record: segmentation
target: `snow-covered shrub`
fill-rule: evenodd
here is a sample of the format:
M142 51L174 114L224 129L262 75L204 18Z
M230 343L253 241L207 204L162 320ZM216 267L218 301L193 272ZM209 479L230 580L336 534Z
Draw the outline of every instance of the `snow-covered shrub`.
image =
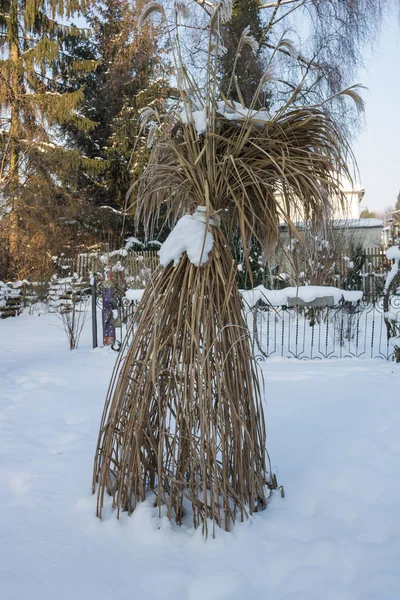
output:
M240 289L251 289L261 284L264 285L269 285L269 268L262 249L255 239L251 240L250 247L248 251L248 256L250 271L244 257L245 253L244 252L243 245L238 235L233 238L232 247L233 255L237 263L237 284Z
M394 353L394 359L398 364L400 361L400 323L398 319L400 313L390 310L390 295L395 291L396 291L400 283L400 245L388 248L386 255L388 259L394 261L391 269L386 278L384 290L384 299L385 321L389 344L393 347Z
M391 336L389 339L389 344L392 346L394 354L393 355L393 359L396 363L400 363L400 322L396 321L391 321Z

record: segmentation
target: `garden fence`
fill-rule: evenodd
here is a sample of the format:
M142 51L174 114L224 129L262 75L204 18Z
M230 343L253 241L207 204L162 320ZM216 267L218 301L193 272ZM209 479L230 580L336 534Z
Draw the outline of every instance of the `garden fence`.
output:
M248 314L248 321L252 333L255 352L259 358L278 356L302 359L321 359L351 357L363 357L391 359L394 351L388 340L384 314L382 293L385 277L391 266L387 261L384 251L378 248L366 248L362 274L364 299L356 304L346 302L327 308L299 308L284 306L274 307L259 302ZM119 346L126 328L136 309L137 303L126 300L125 293L127 280L131 288L142 288L159 263L157 251L132 252L121 258L120 263L123 268L115 271L116 307L120 311L122 327L117 329L118 337L115 346ZM37 301L47 302L51 311L54 298L62 300L61 279L45 283L20 282L0 285L0 316L16 316L22 307L29 306ZM97 254L81 254L72 260L63 257L57 264L60 275L67 276L77 272L83 290L90 292L89 280L92 273L99 273L98 282L102 279L104 265ZM393 295L390 299L390 309L400 317L400 295Z
M159 264L159 258L156 250L145 250L137 252L133 251L126 254L122 251L116 251L108 254L113 254L110 260L113 264L109 267L104 258L107 255L100 253L82 253L72 258L61 257L57 263L57 268L59 276L71 275L75 273L83 280L89 282L91 275L104 276L104 268L111 268L113 272L113 276L118 286L123 286L126 282L141 288L146 284L149 278Z
M251 327L255 354L258 358L283 357L290 357L298 359L365 358L378 358L386 360L393 359L394 349L389 342L384 315L384 298L375 294L365 295L361 301L355 303L342 301L335 306L321 308L309 307L305 308L282 306L276 307L260 302L248 313L248 322ZM389 299L389 310L398 316L396 321L400 322L400 295L392 295Z
M364 294L369 295L375 294L378 296L382 293L386 276L391 267L390 261L386 257L386 252L382 249L378 247L364 248L364 261L361 269L362 287Z
M259 302L246 313L256 357L261 360L273 357L283 357L301 359L368 358L392 359L394 350L389 341L384 316L384 297L373 294L364 296L362 300L357 302L340 301L337 305L322 308L308 307L271 306L270 304ZM122 325L117 331L115 350L119 348L127 327L133 316L138 303L131 302L122 296L118 302ZM392 295L389 299L389 310L397 316L397 320L400 324L400 295Z
M114 267L114 278L117 285L123 288L127 283L131 287L143 287L159 264L159 258L156 250L144 250L136 252L130 252L126 255L114 256L114 263L117 259L118 265ZM368 295L373 294L380 295L383 290L385 277L391 266L388 261L384 250L378 247L364 248L364 259L360 274L363 292ZM102 253L87 253L78 255L72 259L61 257L57 264L59 276L76 273L83 281L89 281L91 272L100 276L104 273L105 264L101 260ZM348 263L348 259L343 258L341 270L345 274ZM337 286L341 287L341 277L337 281Z
M393 357L393 347L389 344L384 316L383 296L375 293L364 294L363 299L357 303L341 302L334 306L321 308L307 307L272 306L261 302L247 312L248 324L252 333L255 354L260 359L275 357L291 357L299 359L362 358L378 358L389 360ZM39 293L44 295L42 286L23 285L11 286L3 286L0 290L3 296L0 300L0 316L12 316L18 314L17 300L21 306L28 306L37 299ZM137 307L137 302L126 299L124 288L116 288L115 308L119 311L121 326L116 329L117 338L114 347L118 348ZM69 296L62 287L58 290L55 283L46 291L49 310L61 309L64 296L68 300ZM400 325L400 295L393 294L389 299L389 310L397 316ZM93 287L81 284L83 294L93 293ZM101 309L101 291L97 290L97 308ZM96 325L98 316L97 311L93 309L92 316Z

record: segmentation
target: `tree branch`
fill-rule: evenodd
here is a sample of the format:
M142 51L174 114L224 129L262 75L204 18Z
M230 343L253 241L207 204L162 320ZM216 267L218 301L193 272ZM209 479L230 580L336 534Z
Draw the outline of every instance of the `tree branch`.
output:
M313 58L311 61L310 61L304 58L300 55L296 57L299 62L308 67L311 68L319 69L319 70L323 68L319 63L314 62ZM273 50L276 50L281 53L284 54L289 57L291 56L290 52L284 48L281 47L277 48L274 44L266 43L265 46Z
M306 4L308 0L301 0L300 4L296 6L294 6L289 10L286 12L281 16L275 20L273 22L271 26L273 27L274 26L293 12L300 8Z
M279 0L277 2L267 3L260 6L261 9L275 8L280 7L287 5L294 4L300 2L300 0L283 0L279 1ZM303 1L302 4L304 3Z

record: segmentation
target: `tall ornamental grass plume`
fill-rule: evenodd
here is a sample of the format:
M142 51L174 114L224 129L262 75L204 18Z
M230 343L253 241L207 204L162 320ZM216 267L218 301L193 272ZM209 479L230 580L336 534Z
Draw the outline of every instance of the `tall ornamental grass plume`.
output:
M177 224L160 251L161 264L150 281L129 330L113 374L101 422L94 464L93 492L97 492L97 513L100 518L108 494L118 517L121 511L132 512L144 499L153 497L156 506L179 524L192 519L194 527L202 526L205 536L218 525L229 531L234 523L264 508L276 483L267 453L262 391L235 276L237 268L229 248L233 230L239 228L245 254L252 238L257 239L267 256L275 249L280 219L294 228L291 217L301 209L305 219L318 221L330 210L329 197L340 196L339 175L350 176L345 159L349 150L338 126L323 105L299 105L300 86L273 115L259 105L262 90L270 77L273 53L250 107L231 101L218 87L218 61L221 23L230 16L229 1L220 1L211 9L208 3L208 54L201 83L191 75L183 60L178 22L182 2L177 2L170 38L180 99L161 116L151 107L142 113L142 127L152 145L149 163L137 185L135 207L136 220L151 234L159 218ZM168 23L170 18L159 3L152 1L144 11L142 22L157 12ZM355 88L342 92L359 101ZM241 39L236 60L240 61ZM233 75L230 88L237 85Z

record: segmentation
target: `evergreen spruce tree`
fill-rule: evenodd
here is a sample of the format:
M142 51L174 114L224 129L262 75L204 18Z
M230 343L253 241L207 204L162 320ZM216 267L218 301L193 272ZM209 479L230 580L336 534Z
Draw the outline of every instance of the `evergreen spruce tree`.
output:
M77 60L69 54L68 49L72 41L87 39L87 32L73 25L64 24L87 10L89 0L50 0L46 2L35 0L9 0L1 3L0 22L0 118L2 127L0 137L0 181L3 212L7 213L6 222L11 263L8 276L17 276L19 257L43 223L36 223L35 231L27 231L29 221L33 219L34 212L38 209L50 228L54 228L55 222L51 223L51 214L57 204L66 206L70 199L70 190L63 185L66 171L72 166L77 168L98 167L93 161L89 161L77 152L68 150L60 134L62 126L71 125L82 131L88 131L94 127L94 122L80 113L79 108L84 96L83 87L75 87L76 77L91 71L95 66L94 60Z
M82 109L83 114L96 121L96 127L90 132L81 131L73 125L66 128L70 142L89 157L105 162L108 166L103 172L89 176L80 174L78 185L82 194L86 195L95 206L107 206L119 210L124 208L127 192L147 162L148 149L144 143L138 143L140 109L149 105L161 107L169 91L166 81L168 73L164 73L160 57L157 29L144 26L139 32L137 26L139 15L146 2L142 1L129 2L125 0L105 0L98 3L89 11L87 19L93 33L89 50L91 59L98 61L98 66L86 82L84 103ZM88 47L77 42L74 49L75 55L82 58L87 56Z
M263 29L261 4L260 0L233 0L232 19L223 27L223 44L226 49L225 53L221 58L221 89L226 94L231 86L229 97L237 101L243 100L246 106L250 106L264 70L263 65L263 51L266 41L263 35ZM248 44L242 48L239 59L236 63L235 70L237 85L231 85L232 73L240 37L246 28L250 29L248 34L253 37L258 46L251 48ZM265 94L260 97L264 102L268 99Z
M360 218L366 218L364 219L372 218L376 218L376 213L375 211L371 211L367 208L366 208L362 210L360 214Z

